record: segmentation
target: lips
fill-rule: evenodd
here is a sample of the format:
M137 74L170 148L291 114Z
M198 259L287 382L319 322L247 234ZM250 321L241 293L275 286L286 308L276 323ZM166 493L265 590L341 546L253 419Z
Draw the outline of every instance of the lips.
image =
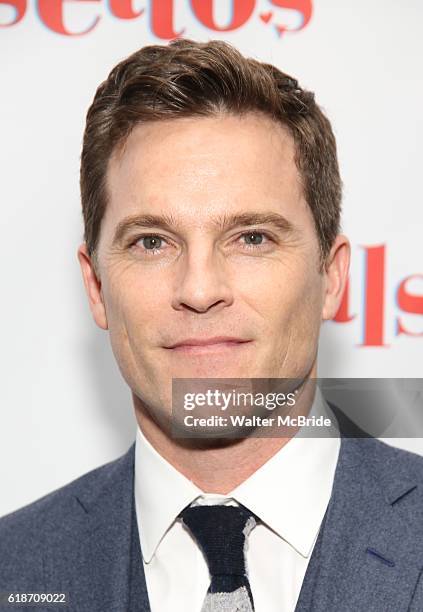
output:
M200 338L186 338L164 348L170 349L189 350L201 349L201 347L229 348L244 344L251 342L251 340L228 336L216 336L218 337Z

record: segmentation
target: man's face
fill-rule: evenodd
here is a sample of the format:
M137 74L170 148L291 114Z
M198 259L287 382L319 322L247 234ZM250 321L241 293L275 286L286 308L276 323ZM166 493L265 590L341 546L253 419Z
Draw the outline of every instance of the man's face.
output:
M116 151L110 162L107 179L110 198L102 225L98 251L99 297L93 311L98 325L109 329L113 350L123 375L136 396L153 411L164 412L171 410L171 378L258 378L305 377L310 372L314 375L319 330L322 318L333 316L334 305L328 297L328 276L319 272L319 246L311 212L304 198L294 157L294 144L291 136L282 126L260 115L222 116L217 117L179 119L141 125L134 129L122 150Z

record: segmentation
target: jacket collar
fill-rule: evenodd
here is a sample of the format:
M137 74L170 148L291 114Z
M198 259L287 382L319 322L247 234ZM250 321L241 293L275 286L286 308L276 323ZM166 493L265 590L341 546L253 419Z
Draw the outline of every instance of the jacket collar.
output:
M423 544L422 519L417 525L414 517L421 489L409 469L401 468L405 455L372 438L351 439L342 437L340 453L331 499L327 510L325 527L319 537L319 549L311 556L319 555L318 563L310 563L303 585L296 612L304 612L311 609L315 612L346 612L352 610L400 610L408 608L421 573ZM312 595L309 587L313 583ZM408 476L404 480L404 471Z
M75 608L79 612L104 612L104 610L129 610L129 577L131 573L131 560L136 527L134 519L133 495L134 451L134 443L124 456L107 466L103 466L76 482L74 494L68 500L69 510L59 532L52 539L48 553L45 558L45 573L47 585L56 592L58 588L69 593L71 609ZM148 598L142 564L140 566L138 591L140 598L140 605L137 610L149 611Z

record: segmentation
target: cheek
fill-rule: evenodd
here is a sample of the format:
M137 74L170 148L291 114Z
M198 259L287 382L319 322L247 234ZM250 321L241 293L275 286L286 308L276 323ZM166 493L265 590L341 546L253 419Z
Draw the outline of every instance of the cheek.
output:
M238 277L238 285L241 290L243 301L261 316L270 334L276 330L283 330L288 325L296 328L309 327L319 327L323 304L322 299L322 279L318 272L313 273L303 266L283 264L269 266L265 269L261 269L259 274L242 275Z
M146 384L150 381L154 380L157 366L157 362L154 351L158 343L158 335L163 325L163 315L164 311L161 307L163 297L157 287L151 288L143 282L137 280L120 277L119 283L113 282L108 285L105 297L109 324L109 335L111 346L120 370L128 385L133 389L137 389L141 381Z
M159 284L144 281L135 275L126 274L110 279L105 296L110 335L117 341L129 341L149 338L160 319L164 297L163 292Z

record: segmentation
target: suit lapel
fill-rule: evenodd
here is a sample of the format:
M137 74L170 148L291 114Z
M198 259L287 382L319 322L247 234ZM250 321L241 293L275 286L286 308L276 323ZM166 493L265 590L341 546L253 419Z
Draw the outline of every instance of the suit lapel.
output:
M133 612L150 612L144 574L139 546L138 533L134 519L134 492L133 488L134 444L128 452L111 466L99 485L92 476L92 490L85 484L82 492L74 496L70 502L69 519L63 527L63 531L59 539L55 537L45 561L45 570L48 582L55 591L59 588L69 593L70 611L87 612L103 612L107 610L125 611L130 610L130 592L136 590L138 605L132 608ZM136 588L130 583L135 568L138 572ZM134 555L139 552L139 561L133 560Z
M382 466L383 462L374 455L376 440L342 438L340 454L331 499L327 510L325 523L322 528L305 577L296 612L329 612L366 611L395 612L408 609L421 571L423 555L423 534L416 527L413 532L405 519L406 513L405 508L415 492L416 486L414 481L404 481L399 474L393 478L394 466Z
M146 586L139 535L138 530L135 507L135 502L132 505L132 528L130 564L130 573L129 580L130 586L128 612L150 612L150 608Z

